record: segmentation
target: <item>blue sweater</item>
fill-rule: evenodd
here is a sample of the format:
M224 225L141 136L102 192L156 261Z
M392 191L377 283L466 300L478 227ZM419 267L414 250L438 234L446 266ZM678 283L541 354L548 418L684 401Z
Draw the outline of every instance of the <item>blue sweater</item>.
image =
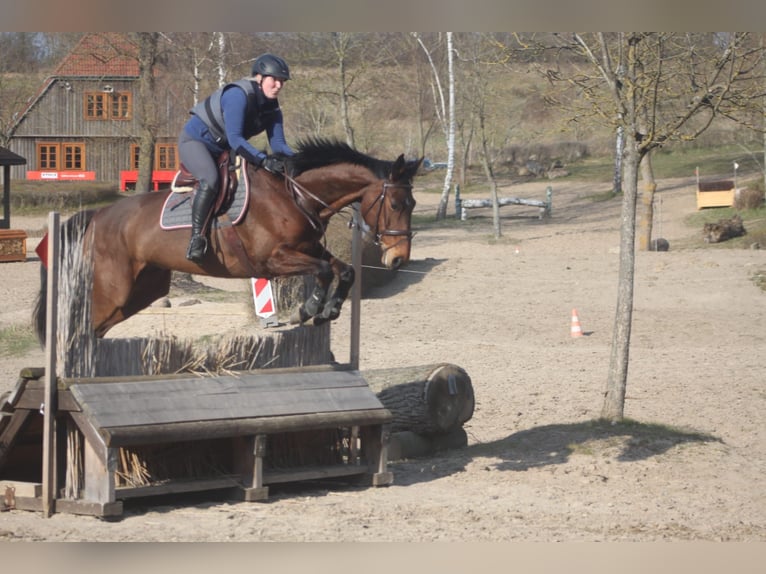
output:
M265 130L272 153L279 153L290 156L295 153L285 141L282 112L278 108L260 117L261 105L271 101L265 98L259 88L256 88L256 110L252 110L257 117L247 118L247 97L244 90L232 85L224 87L221 99L221 104L227 141L217 143L209 128L200 117L193 114L184 127L187 134L204 143L213 156L218 156L228 148L249 161L257 164L267 155L253 146L247 140Z

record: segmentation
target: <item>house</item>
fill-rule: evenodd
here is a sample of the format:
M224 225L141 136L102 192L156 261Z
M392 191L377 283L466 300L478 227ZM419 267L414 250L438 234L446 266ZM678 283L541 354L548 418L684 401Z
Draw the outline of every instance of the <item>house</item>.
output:
M28 160L27 165L14 167L13 178L46 181L92 181L119 184L121 191L129 187L137 180L139 140L142 119L140 106L138 48L124 33L86 33L43 84L24 110L19 113L10 131L9 149ZM155 107L164 111L165 117L160 118L154 153L152 182L154 189L168 185L178 167L177 135L187 117L188 109L181 104L171 88L158 77Z

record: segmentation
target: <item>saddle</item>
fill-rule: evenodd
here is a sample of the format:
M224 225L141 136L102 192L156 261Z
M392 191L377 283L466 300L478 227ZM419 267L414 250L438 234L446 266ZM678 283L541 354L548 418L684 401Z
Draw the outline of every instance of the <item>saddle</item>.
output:
M212 213L216 214L226 211L233 201L238 187L238 179L236 172L238 167L232 158L229 150L222 153L218 158L217 163L219 178L219 187L217 191L216 200L212 208ZM194 191L197 189L199 182L188 170L181 162L179 171L177 172L171 185L172 192L179 193Z

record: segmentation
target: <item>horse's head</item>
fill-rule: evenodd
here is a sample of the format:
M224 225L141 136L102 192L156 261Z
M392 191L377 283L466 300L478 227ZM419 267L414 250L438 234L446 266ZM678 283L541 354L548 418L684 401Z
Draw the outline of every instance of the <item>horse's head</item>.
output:
M377 182L368 187L361 199L361 214L375 241L382 248L382 264L389 269L396 269L409 261L412 235L411 226L411 216L416 203L412 191L412 181L423 159L406 162L402 154L392 165L388 178Z

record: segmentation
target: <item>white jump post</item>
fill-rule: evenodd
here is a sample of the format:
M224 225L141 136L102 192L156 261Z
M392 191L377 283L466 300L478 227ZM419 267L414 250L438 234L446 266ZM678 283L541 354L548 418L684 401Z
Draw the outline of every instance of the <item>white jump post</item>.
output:
M359 370L360 358L360 322L362 282L362 246L360 214L359 212L360 206L358 202L353 204L352 229L352 263L355 273L355 279L352 287L351 296L351 307L350 350L349 360L350 368L354 370Z

